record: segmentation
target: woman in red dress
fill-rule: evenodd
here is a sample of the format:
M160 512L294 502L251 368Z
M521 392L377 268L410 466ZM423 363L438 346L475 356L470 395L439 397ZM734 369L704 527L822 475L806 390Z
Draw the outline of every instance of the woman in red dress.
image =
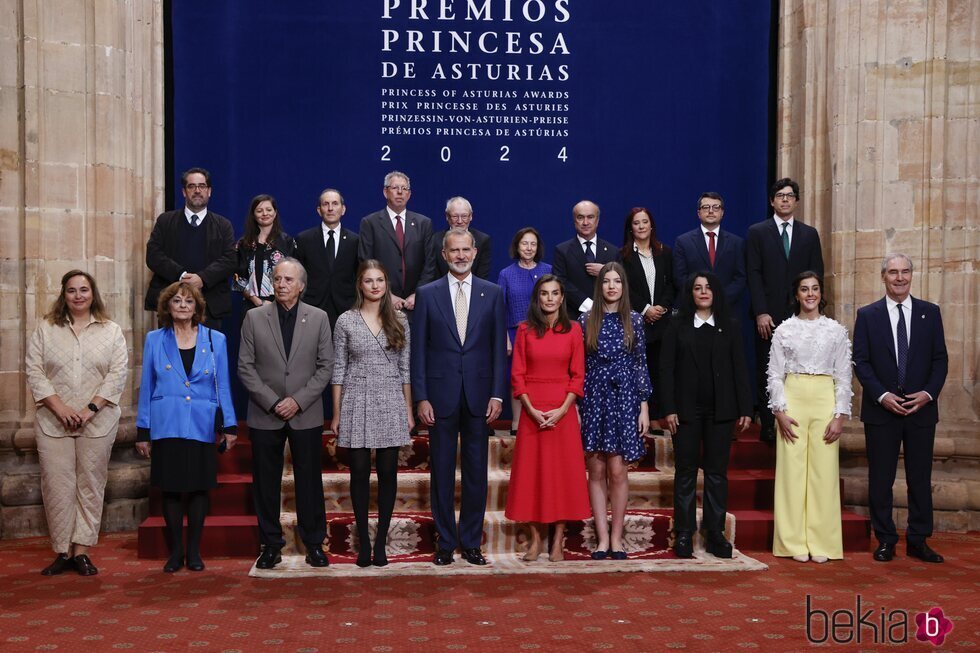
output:
M569 320L564 304L564 292L560 279L549 274L539 278L534 287L527 320L518 326L513 351L512 376L513 394L522 404L510 479L505 514L511 520L531 523L531 540L524 560L535 561L542 551L542 525L553 523L555 527L549 557L551 561L563 560L563 539L566 520L586 519L591 515L579 420L573 405L577 397L582 397L584 385L584 343L580 325Z

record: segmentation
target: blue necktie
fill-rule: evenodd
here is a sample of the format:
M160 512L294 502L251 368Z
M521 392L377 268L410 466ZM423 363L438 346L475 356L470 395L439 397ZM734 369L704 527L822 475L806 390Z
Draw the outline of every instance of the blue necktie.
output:
M592 249L592 242L588 240L585 244L586 248L585 257L587 263L592 263L596 262L596 258L595 254Z
M907 327L902 304L897 304L898 311L897 334L897 360L898 374L897 381L900 388L904 386L906 378L909 345Z

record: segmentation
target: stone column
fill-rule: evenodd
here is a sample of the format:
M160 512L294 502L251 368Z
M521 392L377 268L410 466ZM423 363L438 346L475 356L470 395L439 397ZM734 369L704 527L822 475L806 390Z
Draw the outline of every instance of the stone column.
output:
M934 497L939 531L980 528L980 478L973 472L980 457L979 403L977 377L980 286L975 270L980 253L978 226L980 152L980 5L972 0L838 2L834 0L788 0L781 3L778 67L778 176L791 176L802 183L802 219L818 228L824 245L830 313L852 330L857 309L883 296L879 262L887 251L904 251L915 263L912 295L941 305L950 360L949 375L940 400L941 421L937 432ZM868 505L863 430L856 413L843 442L842 467L845 480L845 501L858 507ZM901 472L894 491L899 518L904 522L905 490ZM860 406L860 385L855 381L855 412Z
M130 455L141 347L148 320L141 307L145 285L144 246L153 218L163 207L164 155L163 118L163 0L0 0L0 340L0 537L35 535L46 531L40 497L33 427L34 406L23 372L25 344L29 335L59 292L62 273L77 267L93 273L113 320L121 325L130 346L131 373L122 400L124 415L107 489L106 528L134 528L145 510L145 466Z

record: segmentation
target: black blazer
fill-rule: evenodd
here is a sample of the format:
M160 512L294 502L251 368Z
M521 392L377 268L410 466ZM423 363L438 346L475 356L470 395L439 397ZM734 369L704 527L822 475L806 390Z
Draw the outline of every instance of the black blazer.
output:
M203 292L208 316L220 320L231 312L230 275L235 271L237 263L233 227L227 219L209 210L202 225L205 229L207 266L202 270L196 271L204 283ZM180 220L186 220L183 207L177 210L166 212L158 216L146 246L146 265L153 273L145 297L144 308L155 312L160 292L170 284L178 281L184 267L174 259L178 250Z
M677 414L681 421L689 421L695 418L697 404L698 364L695 352L695 330L692 319L675 316L668 328L663 340L660 362L660 379L662 412L666 415ZM728 325L717 325L712 354L713 375L715 380L715 397L714 416L717 421L728 421L752 414L752 405L740 331L737 321L731 319ZM700 328L713 328L707 324Z
M388 273L392 294L404 299L415 293L417 287L435 279L434 264L430 257L430 247L432 235L432 222L427 216L406 210L403 225L404 230L406 278L404 286L401 279L401 266L402 256L397 241L394 228L385 208L362 218L359 229L359 260L377 259L382 263Z
M340 228L337 251L332 270L328 268L322 228L320 224L302 232L296 238L297 247L294 255L306 268L308 279L303 301L319 308L328 314L331 328L335 325L339 316L353 305L355 298L355 285L357 269L359 264L359 238L357 234L343 227Z
M792 312L789 303L793 279L800 273L808 270L816 272L822 277L825 272L819 235L814 228L794 219L789 259L784 254L780 231L771 217L750 227L747 234L746 253L748 282L753 316L769 314L777 325L790 316Z
M492 257L490 236L476 229L468 229L474 238L477 251L472 270L473 274L478 277L489 281ZM441 254L443 239L447 230L442 230L434 233L431 240L429 257L434 263L435 269L434 278L447 276L449 272L448 265Z
M876 400L886 392L902 395L897 383L897 359L886 302L884 298L858 310L855 326L852 358L856 374L863 388L861 415L862 423L883 424L905 419L918 426L931 426L939 421L938 399L948 373L948 358L940 309L936 304L912 298L911 316L909 320L910 338L904 393L908 394L924 390L934 399L911 416L901 417L882 407Z
M698 228L680 235L676 240L673 254L675 283L678 290L682 288L689 275L701 270L712 271L724 286L724 293L730 307L735 311L740 304L746 283L745 243L742 238L725 230L719 229L717 236L715 266L711 267L702 229Z
M671 249L664 245L660 254L654 254L654 263L656 270L654 297L651 298L642 264L638 254L634 253L627 258L623 257L623 265L626 273L632 310L641 314L646 305L659 305L667 309L667 313L654 323L644 323L647 344L661 340L668 326L675 295L672 255Z
M596 278L587 273L585 267L585 253L577 237L556 245L553 254L553 267L552 272L565 283L565 300L570 318L576 319L580 313L578 309L585 299L593 299ZM596 262L604 264L610 262L620 260L618 249L607 241L596 238Z

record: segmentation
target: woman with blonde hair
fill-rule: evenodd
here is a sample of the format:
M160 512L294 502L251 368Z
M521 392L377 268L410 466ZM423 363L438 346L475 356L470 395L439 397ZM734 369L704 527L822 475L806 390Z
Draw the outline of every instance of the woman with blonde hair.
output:
M35 435L41 473L42 494L50 538L58 557L40 573L49 577L71 569L85 577L99 572L88 556L89 548L97 543L109 460L121 413L118 403L126 382L128 359L126 341L119 326L110 320L93 277L82 270L71 270L62 277L59 296L29 339L25 363L28 382L37 407L35 418Z

